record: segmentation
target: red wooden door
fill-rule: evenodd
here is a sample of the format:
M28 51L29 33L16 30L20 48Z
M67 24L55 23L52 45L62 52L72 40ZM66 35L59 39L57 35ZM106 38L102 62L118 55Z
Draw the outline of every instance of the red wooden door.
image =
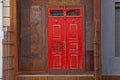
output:
M74 9L67 9L66 12L66 23L65 21L66 25L66 48L67 66L68 69L81 69L82 67L82 9L78 9L72 8Z
M48 20L49 24L48 22L48 28L49 32L48 34L49 38L48 40L49 52L48 56L49 54L49 69L63 69L65 67L64 64L65 55L64 42L64 37L65 39L64 34L64 20L63 16L64 18L64 13L63 9L56 9L58 10L54 9L56 10L52 9L52 11L50 8L49 13L50 13L49 16Z
M50 8L48 11L48 50L49 60L48 58L49 65L49 69L81 69L82 67L82 9L80 8L73 8L75 9L69 8Z

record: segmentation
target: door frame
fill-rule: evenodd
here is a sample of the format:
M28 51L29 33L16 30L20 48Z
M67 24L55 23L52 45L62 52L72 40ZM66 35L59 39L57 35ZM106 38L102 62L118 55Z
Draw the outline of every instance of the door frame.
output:
M8 55L10 59L10 60L8 59L9 62L11 59L11 63L12 67L8 67L7 69L7 73L3 68L3 78L7 78L13 80L15 80L16 79L18 74L19 74L18 71L18 27L19 23L18 19L19 9L18 11L19 6L18 8L19 4L19 0L10 0L10 25L7 30L6 32L5 30L5 37L3 41L3 57L6 54L11 53ZM94 76L96 80L101 80L101 24L99 23L101 23L100 19L101 21L100 14L101 16L100 11L101 8L100 7L101 0L93 0L94 4L93 2L94 10L94 28L95 26L94 35ZM3 58L3 66L9 66L11 65L7 63L6 65L5 60L5 58ZM7 75L8 73L12 75ZM12 56L9 56L10 54ZM8 50L7 52L5 51Z

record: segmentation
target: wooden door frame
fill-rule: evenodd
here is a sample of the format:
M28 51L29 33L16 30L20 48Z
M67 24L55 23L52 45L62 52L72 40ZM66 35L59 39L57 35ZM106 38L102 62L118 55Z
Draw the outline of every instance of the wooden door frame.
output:
M3 33L5 33L5 37L3 41L3 54L4 58L3 56L3 79L6 80L18 80L16 79L18 74L19 74L18 71L18 23L19 25L18 16L18 12L20 12L16 9L18 9L17 6L19 4L19 0L10 0L10 26L6 29L8 30ZM100 20L101 21L100 15L101 17L100 10L101 10L100 7L101 0L93 0L94 4L93 3L94 9L94 28L95 26L94 34L94 74L95 80L101 80L101 27L100 22L101 24ZM7 55L8 62L6 64L5 61L5 57L6 57L5 55ZM8 65L9 61L11 61L11 66L9 63ZM4 67L8 67L6 68L4 68Z
M101 0L93 0L94 2L93 6L94 4L94 29L95 27L94 32L94 72L96 80L102 80L102 72L101 59L101 16L100 18L101 14Z

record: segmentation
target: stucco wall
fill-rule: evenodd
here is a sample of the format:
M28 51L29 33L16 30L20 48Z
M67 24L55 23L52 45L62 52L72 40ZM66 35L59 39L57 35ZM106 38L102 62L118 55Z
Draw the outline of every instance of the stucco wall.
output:
M10 0L0 0L1 1L3 1L3 3L0 3L0 80L2 80L2 46L3 34L3 30L7 29L5 28L9 26L10 26Z
M3 39L2 26L3 26L2 23L2 3L0 3L0 80L2 79L2 37ZM2 0L0 0L0 1L1 1Z
M102 41L101 39L102 43L102 70L103 74L116 75L120 75L120 57L115 56L115 2L120 2L120 0L101 0L101 24L102 38L101 37Z

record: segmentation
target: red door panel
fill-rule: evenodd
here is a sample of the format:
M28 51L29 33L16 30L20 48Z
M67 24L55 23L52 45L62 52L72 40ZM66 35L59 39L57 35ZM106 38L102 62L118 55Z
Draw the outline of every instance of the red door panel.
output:
M67 54L66 52L67 56L67 68L72 69L81 69L82 67L82 18L78 17L77 18L75 17L70 17L66 19L66 47L67 45L66 50Z
M64 47L64 26L63 22L64 24L64 19L63 18L59 18L55 17L55 18L52 17L48 19L48 24L49 22L48 27L49 28L48 31L49 29L48 36L49 36L48 39L48 45L49 51L48 49L49 55L48 53L49 57L49 69L60 69L64 68L64 58L65 60L64 56L65 52Z

